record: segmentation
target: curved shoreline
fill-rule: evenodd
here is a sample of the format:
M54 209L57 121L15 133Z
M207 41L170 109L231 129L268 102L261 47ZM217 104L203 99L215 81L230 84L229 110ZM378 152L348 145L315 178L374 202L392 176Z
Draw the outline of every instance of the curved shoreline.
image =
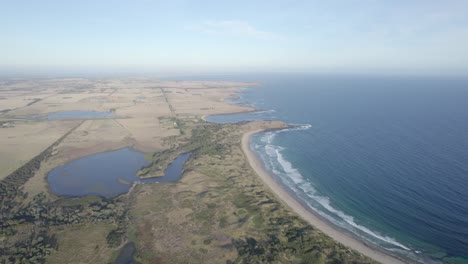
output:
M310 212L277 183L265 169L262 162L258 158L254 152L250 148L250 144L251 136L257 133L264 131L264 129L255 130L247 132L242 135L241 146L247 160L252 168L256 173L278 198L282 201L302 218L310 224L340 243L361 253L375 260L384 264L391 264L396 263L401 264L407 263L395 257L375 249L352 237L340 231L339 230Z

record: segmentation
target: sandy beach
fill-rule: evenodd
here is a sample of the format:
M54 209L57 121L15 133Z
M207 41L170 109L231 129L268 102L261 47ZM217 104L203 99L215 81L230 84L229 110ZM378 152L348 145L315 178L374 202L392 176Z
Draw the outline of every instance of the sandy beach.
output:
M0 179L15 167L24 166L20 162L38 154L59 138L65 136L31 174L21 173L7 181L8 198L16 204L48 209L52 202L60 201L59 209L81 204L77 214L66 209L47 212L64 218L56 226L42 227L44 232L56 235L58 246L37 244L36 248L55 248L49 253L40 253L47 263L78 263L89 262L108 263L124 243L108 237L116 231L133 232L138 259L142 263L225 263L229 262L248 263L271 262L282 263L295 259L310 263L321 261L371 263L365 255L385 263L403 263L365 245L315 217L277 185L249 149L249 136L265 129L287 128L286 124L280 121L260 121L221 125L201 122L200 118L208 115L256 111L254 109L225 102L250 83L214 82L164 82L142 79L62 80L16 81L0 87L0 95L15 102L0 117L0 124L8 124L0 129L0 145L4 146L0 153L4 161L0 163ZM103 200L99 197L80 199L63 199L49 192L47 176L52 169L82 157L96 153L122 148L129 147L148 154L147 158L154 162L153 167L144 173L145 177L157 176L175 157L184 152L194 152L193 158L187 162L185 175L177 183L133 185L129 195ZM34 216L29 216L21 223L14 214L10 214L12 223L16 221L10 228L18 233L2 241L10 251L5 256L15 255L17 245L31 240L30 230L26 227ZM111 118L68 120L27 119L27 115L67 112L91 111L104 113L111 112L115 115ZM252 242L257 244L255 254L248 250ZM26 195L14 193L21 187ZM262 180L274 191L269 193ZM303 217L307 222L300 220L293 211ZM277 250L277 255L265 254ZM281 244L272 238L281 239ZM128 212L132 220L125 216Z
M366 245L362 242L336 229L330 224L319 218L305 208L278 184L269 174L264 168L261 161L257 157L250 148L250 139L252 135L262 131L263 130L255 130L245 133L242 137L242 149L250 165L267 186L271 189L276 196L301 217L309 223L337 241L375 260L385 264L400 263L406 263L406 262L384 253L376 250Z

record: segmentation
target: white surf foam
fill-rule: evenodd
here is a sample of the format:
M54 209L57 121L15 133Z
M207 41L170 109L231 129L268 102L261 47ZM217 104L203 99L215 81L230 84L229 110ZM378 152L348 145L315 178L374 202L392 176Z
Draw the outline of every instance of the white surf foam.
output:
M311 209L335 224L344 228L365 239L364 235L372 238L378 241L384 242L405 250L412 250L399 242L393 238L380 234L356 223L353 217L337 209L332 206L329 198L318 194L316 190L310 182L304 178L302 174L288 161L283 157L282 151L285 149L272 143L277 134L294 130L303 130L310 129L312 125L306 124L295 124L294 127L289 128L273 132L267 132L259 139L264 145L264 151L268 160L263 159L269 169L276 175L290 188L300 197L304 194L317 203L325 210L321 210L314 206L306 198L304 201Z
M264 110L252 112L251 114L256 115L264 114L268 114L275 113L276 111L272 109L270 110Z
M281 130L280 130L275 133L281 133L290 131L307 130L311 128L313 126L310 124L295 124L293 123L288 125L291 127Z

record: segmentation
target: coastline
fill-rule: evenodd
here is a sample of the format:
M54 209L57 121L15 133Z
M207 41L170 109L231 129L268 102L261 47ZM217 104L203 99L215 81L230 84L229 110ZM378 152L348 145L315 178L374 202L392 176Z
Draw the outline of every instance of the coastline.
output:
M407 263L400 259L373 248L347 234L342 232L339 230L310 212L278 184L265 169L262 163L250 148L250 142L252 135L264 131L264 128L247 132L242 135L241 146L247 160L251 167L269 189L282 201L291 209L307 222L338 242L371 258L374 260L384 264L390 264L395 263L402 264Z
M213 122L208 120L205 118L208 116L216 115L216 116L240 114L245 114L258 112L260 111L254 108L245 107L245 109L243 110L238 111L234 112L225 113L215 114L210 114L202 115L201 118L204 121L209 122Z

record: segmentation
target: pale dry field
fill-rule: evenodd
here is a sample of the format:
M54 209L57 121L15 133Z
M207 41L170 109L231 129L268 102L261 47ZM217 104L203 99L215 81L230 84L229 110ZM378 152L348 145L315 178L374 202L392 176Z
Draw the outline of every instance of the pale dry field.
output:
M284 252L275 256L279 263L321 263L315 259L357 259L365 263L371 262L334 241L308 225L287 208L264 184L251 168L241 147L241 136L248 131L283 128L287 125L280 122L254 122L243 124L217 125L199 120L206 115L250 111L254 109L226 103L224 99L237 97L242 88L259 85L254 83L166 81L144 79L43 79L31 80L0 81L0 180L53 144L33 176L19 186L12 184L26 194L13 196L23 208L39 219L50 217L57 225L43 228L56 239L58 245L45 259L47 263L107 263L115 259L122 246L130 240L136 243L136 260L146 263L226 263L234 260L238 263L256 263L255 255L264 256L263 252ZM184 177L176 182L156 184L136 184L127 194L105 201L98 197L80 198L57 197L49 191L46 177L50 170L72 160L91 154L123 148L131 147L142 152L154 154L146 156L154 162L157 154L171 162L176 155L189 151L193 153L184 168ZM34 118L30 116L75 110L109 112L115 115L107 118L55 121ZM35 229L34 222L23 224L18 221L14 236L0 237L0 241L9 243L9 250L18 247L20 241L28 241ZM108 239L114 230L124 231L123 237ZM249 254L251 243L256 243L254 255ZM93 198L100 203L93 205ZM115 245L113 240L122 240ZM169 164L163 160L160 164Z
M258 85L253 83L186 81L162 81L146 79L40 79L36 80L16 80L0 82L0 127L3 123L10 122L10 127L0 129L0 180L40 153L65 134L71 132L56 149L53 155L39 171L37 177L43 180L47 172L53 168L74 159L99 152L107 151L129 146L145 153L159 151L169 147L163 140L168 137L179 136L180 130L173 120L180 117L192 117L196 119L209 114L238 112L253 110L224 102L226 98L234 97L240 88ZM51 121L31 118L32 115L44 115L63 111L84 111L113 112L116 117L107 119L60 121ZM37 179L33 179L26 185L26 189L38 183Z
M15 127L9 128L0 128L0 179L2 179L27 162L44 150L75 126L79 124L79 121L46 121L42 122L34 121L15 121Z

